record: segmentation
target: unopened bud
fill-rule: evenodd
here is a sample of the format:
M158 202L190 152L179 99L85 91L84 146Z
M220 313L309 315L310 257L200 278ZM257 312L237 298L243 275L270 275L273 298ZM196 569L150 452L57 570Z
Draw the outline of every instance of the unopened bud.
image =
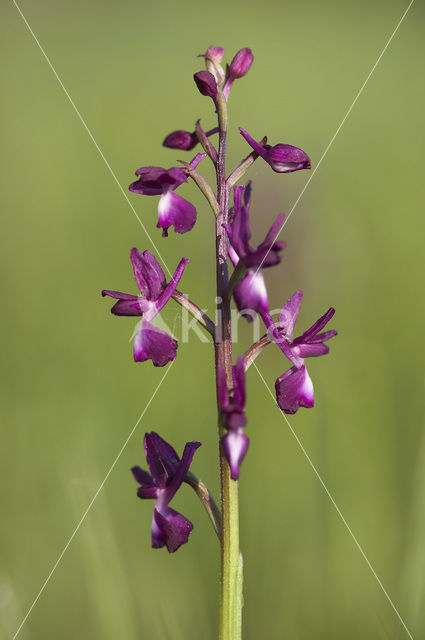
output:
M191 150L197 145L198 141L197 136L193 133L183 130L176 130L168 135L163 142L163 146L170 148L176 149L187 150Z
M250 48L243 48L235 55L230 65L229 72L229 76L235 79L240 78L247 74L252 64L254 58Z
M201 71L194 74L194 79L199 91L202 95L207 96L211 98L215 101L217 96L217 83L215 78L213 74L208 71Z

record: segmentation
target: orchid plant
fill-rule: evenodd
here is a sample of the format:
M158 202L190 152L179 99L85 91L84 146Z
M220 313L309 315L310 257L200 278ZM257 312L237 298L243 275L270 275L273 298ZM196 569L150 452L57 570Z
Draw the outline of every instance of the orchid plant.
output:
M180 161L181 167L163 168L154 166L142 167L136 171L137 179L129 187L131 192L147 196L159 196L157 225L165 238L170 228L180 234L192 231L197 215L195 207L175 191L190 179L199 187L213 213L215 227L216 275L216 323L190 299L177 289L189 260L182 258L169 282L154 255L146 250L131 249L130 257L139 293L130 294L104 289L101 294L116 299L111 311L116 316L141 316L141 321L134 338L134 361L139 362L151 361L154 366L163 367L176 358L178 344L174 338L151 322L172 299L185 308L208 333L214 346L221 489L221 509L216 503L207 487L189 470L200 441L187 442L180 458L172 446L155 432L144 434L144 448L149 473L136 465L131 471L139 486L136 494L141 498L154 500L151 536L153 548L166 547L171 554L188 542L193 526L189 520L168 505L184 482L193 487L206 509L221 544L221 592L219 622L219 640L239 640L241 636L242 590L242 557L239 546L238 487L242 464L248 450L245 379L248 367L267 345L274 342L289 362L289 367L275 382L277 406L286 414L295 414L300 407L314 407L313 385L305 364L305 358L326 354L330 348L324 343L337 334L332 330L324 330L334 313L332 307L300 336L294 338L293 333L303 294L299 290L284 304L277 322L272 319L263 271L280 263L285 244L278 239L285 216L280 213L258 247L251 246L250 217L251 183L237 185L258 158L265 160L275 172L284 174L311 168L310 159L303 150L288 144L269 145L266 136L257 141L240 127L240 132L250 148L249 153L232 172L226 173L226 144L228 128L228 103L233 83L247 74L253 62L253 54L249 48L242 48L224 70L222 64L224 49L210 46L203 56L206 69L195 73L194 80L201 94L211 99L218 121L217 127L204 131L198 119L194 132L182 130L172 132L164 140L164 146L181 151L192 151L198 144L204 149L189 162ZM233 361L231 300L249 323L258 314L265 326L266 334ZM213 188L198 170L198 165L208 157L215 169L217 185ZM218 147L209 139L218 133Z

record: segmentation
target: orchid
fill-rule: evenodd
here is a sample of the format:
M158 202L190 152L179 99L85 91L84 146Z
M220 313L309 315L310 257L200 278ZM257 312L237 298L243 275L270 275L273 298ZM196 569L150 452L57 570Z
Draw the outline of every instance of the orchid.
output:
M196 441L186 443L181 459L170 444L154 432L145 434L144 445L149 472L137 466L131 469L139 485L138 497L155 500L151 531L152 545L155 549L166 547L171 554L188 542L193 526L189 520L168 505L184 482L193 488L206 510L221 545L221 586L219 624L219 640L241 640L242 584L243 580L242 557L239 547L238 487L242 464L249 450L255 449L255 438L261 438L261 433L250 427L252 446L245 432L248 421L246 406L246 371L267 344L275 341L291 366L275 383L278 407L285 413L293 414L301 407L312 407L314 403L313 385L305 364L305 358L326 354L329 349L325 342L336 335L336 330L323 330L335 313L332 307L304 333L294 339L293 335L303 293L299 290L285 303L277 323L273 321L264 275L266 269L279 265L286 244L279 236L283 226L284 214L280 212L258 246L251 243L251 181L244 186L239 183L260 156L278 173L283 174L310 168L310 158L300 148L285 144L269 145L266 137L258 142L240 127L240 132L252 149L229 174L227 170L228 99L234 83L248 73L254 61L250 48L240 49L227 66L223 62L226 52L220 47L210 46L202 56L205 68L194 73L193 77L200 94L212 99L217 125L205 132L198 118L193 132L182 129L171 131L162 144L171 150L190 151L198 144L203 148L189 163L178 158L182 168L142 167L136 171L137 180L128 187L136 194L159 197L157 225L165 238L171 226L179 234L191 231L198 216L195 207L175 192L182 184L191 180L204 197L213 221L210 239L215 251L215 320L210 319L206 311L177 289L188 261L182 257L169 283L153 253L132 248L130 257L139 291L137 295L104 289L101 294L117 300L110 311L117 316L140 316L141 320L134 339L134 360L140 362L151 360L154 366L163 366L176 359L178 342L168 333L155 327L151 322L171 299L180 304L207 333L212 342L218 416L212 420L205 411L196 421L197 428L218 428L220 464L221 511L207 487L189 469L195 452L201 443ZM251 345L247 351L237 354L231 301L250 322L259 313L269 332ZM211 162L215 173L214 186L197 168L203 159ZM176 410L172 426L178 431L182 419ZM214 134L218 134L218 145L209 139ZM260 426L273 429L273 424ZM229 203L233 190L233 206Z
M273 266L280 262L280 252L285 248L286 243L282 241L275 241L284 220L284 214L279 214L266 236L265 240L255 249L251 248L249 241L251 236L250 229L250 213L251 183L249 182L246 187L234 187L234 196L233 219L231 225L225 225L226 232L230 243L228 254L235 267L242 266L247 270L241 281L236 284L233 290L233 294L238 310L251 323L253 319L252 312L261 314L268 311L268 297L264 278L260 269Z
M140 485L137 494L140 499L155 499L152 523L152 548L160 548L166 545L169 552L174 552L182 545L186 543L193 528L192 523L181 514L169 507L170 502L185 480L194 455L197 448L201 446L201 442L190 442L186 443L181 460L171 445L154 432L144 434L144 447L150 474L137 466L132 467L133 476Z
M135 173L138 179L129 185L129 190L138 194L152 196L160 196L158 207L158 213L159 215L157 227L163 229L162 236L168 236L168 227L173 226L176 233L186 233L192 229L196 221L196 210L194 206L186 200L174 192L182 183L187 182L187 177L182 169L175 167L168 170L160 167L150 166L139 168Z
M285 304L280 314L278 326L274 324L272 319L267 313L263 315L263 319L272 337L293 366L276 380L275 387L278 406L284 413L293 414L301 407L310 408L314 406L314 393L313 384L306 368L304 358L323 355L329 352L329 347L323 343L338 334L335 330L322 331L334 315L335 311L332 307L298 338L293 339L293 332L303 295L302 291L297 291Z
M255 249L250 248L249 241L251 236L250 227L249 211L251 194L251 185L249 182L247 186L234 187L234 199L233 220L231 225L224 225L231 245L240 261L247 269L260 266L264 268L276 265L280 262L280 253L286 246L285 242L279 241L275 241L284 219L284 214L279 214L275 221L269 230L264 241ZM244 205L242 205L242 194L244 194Z
M234 481L239 478L239 472L240 466L247 452L249 444L249 439L243 431L247 421L245 413L246 394L245 377L245 368L243 357L239 356L236 365L232 367L233 388L230 394L227 387L226 376L223 366L218 371L217 381L218 391L218 396L222 423L227 432L221 439L221 445L231 470L231 477Z
M167 303L175 291L189 260L183 258L179 263L168 285L162 269L153 255L148 251L141 253L134 247L130 253L134 274L141 296L123 293L112 290L102 290L102 296L108 296L118 300L111 309L112 314L119 316L143 316L134 340L134 360L139 363L150 359L155 366L163 366L176 358L177 341L160 329L150 323Z
M274 146L266 144L261 144L253 139L241 126L239 129L241 134L255 152L267 162L276 173L288 173L300 170L311 168L311 163L307 154L297 147L287 144L280 143Z

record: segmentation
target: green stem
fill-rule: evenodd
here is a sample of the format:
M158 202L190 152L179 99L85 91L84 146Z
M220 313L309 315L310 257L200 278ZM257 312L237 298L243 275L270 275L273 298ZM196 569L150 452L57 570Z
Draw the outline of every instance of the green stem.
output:
M219 640L241 640L242 586L242 568L239 539L238 482L231 479L229 466L220 445L221 508L222 518L221 547L221 589L219 619ZM232 375L231 307L230 300L226 295L229 281L227 260L228 256L227 239L223 224L228 224L228 207L229 189L226 183L225 166L226 142L228 118L226 100L219 88L217 99L217 106L219 125L219 145L216 169L217 177L217 198L219 209L216 221L216 243L218 322L215 344L216 366L216 377L220 366L226 373L228 391L233 388ZM219 438L223 435L223 428L219 426Z

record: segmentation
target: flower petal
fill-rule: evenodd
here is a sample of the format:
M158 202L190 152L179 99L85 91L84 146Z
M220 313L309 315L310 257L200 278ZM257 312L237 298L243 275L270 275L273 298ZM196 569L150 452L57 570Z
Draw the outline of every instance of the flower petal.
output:
M314 406L314 393L312 381L304 365L299 368L294 366L277 379L275 384L277 403L280 409L287 414L295 414L299 407L303 407L310 408Z
M221 445L225 456L229 464L231 472L231 478L236 481L239 477L239 472L241 464L247 452L249 444L249 439L241 428L240 430L234 431L228 431L221 439Z
M302 358L319 356L327 354L330 348L322 343L303 343L301 344L292 346L292 351L298 356Z
M196 441L186 443L180 463L164 493L164 504L168 504L184 481L196 451L201 445L201 443Z
M120 300L114 304L111 309L111 313L118 316L141 316L147 309L147 300L135 298L135 300Z
M148 300L155 300L159 297L163 290L165 285L166 279L163 271L153 254L146 250L142 253L136 248L132 248L130 252L130 256L136 281L143 296Z
M275 172L282 173L287 173L299 170L311 168L311 163L307 154L299 148L286 144L278 144L268 149L267 157L267 161Z
M162 438L155 432L150 432L150 445L153 451L154 449L158 457L165 468L169 476L172 476L175 472L177 467L180 463L180 459L173 447Z
M170 336L165 332L154 326L147 321L143 319L134 340L134 360L137 362L143 362L148 360L152 360L154 366L163 366L175 359L178 345L177 341Z
M163 235L165 238L168 234L168 227L173 226L176 233L186 233L192 229L196 221L196 210L194 206L182 197L175 194L172 190L168 190L161 196L158 207L158 211L159 217L157 227L163 229Z
M290 340L292 340L294 327L299 311L300 306L303 296L303 291L297 291L292 297L287 300L283 307L279 317L279 327L285 336Z
M329 308L327 312L323 315L307 330L298 338L294 340L294 344L308 342L316 336L326 325L330 321L333 316L335 312L335 308Z
M244 359L242 355L239 355L237 359L236 365L234 365L232 369L234 388L234 397L236 401L241 407L245 407L246 399L246 380Z
M159 488L164 488L168 478L166 470L160 458L156 445L157 443L155 437L153 437L151 433L146 433L144 437L144 447L147 463L155 486Z
M250 136L247 131L240 127L239 126L239 130L241 134L244 138L257 154L265 159L266 159L267 155L267 150Z
M246 318L248 322L252 322L256 312L261 313L268 311L268 297L264 279L261 271L255 272L250 270L244 277L235 287L233 291L234 300L240 313Z
M123 300L137 300L137 296L130 294L123 293L118 291L110 290L102 290L101 294L103 295L101 296L108 296L116 299Z
M152 317L158 313L162 309L172 296L178 285L184 272L186 265L190 262L188 259L182 258L177 266L176 270L173 275L169 283L168 283L158 299L155 306L155 312Z
M166 545L169 552L173 554L179 547L188 542L189 535L193 529L192 523L181 514L168 507L160 511L154 508L153 523L157 527L152 526L152 547L158 548Z

